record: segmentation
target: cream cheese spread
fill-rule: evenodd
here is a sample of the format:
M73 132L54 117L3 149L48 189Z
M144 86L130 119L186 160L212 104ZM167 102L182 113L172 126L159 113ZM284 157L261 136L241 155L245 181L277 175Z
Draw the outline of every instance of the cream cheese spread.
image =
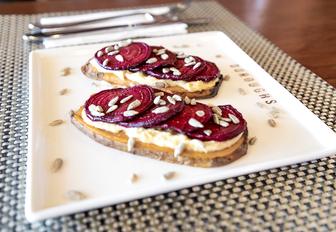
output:
M91 59L90 64L100 72L106 73L110 73L114 75L118 78L122 80L128 79L139 84L143 84L148 85L154 87L156 87L156 83L161 83L167 86L176 87L180 87L188 91L189 92L195 92L199 91L206 90L213 88L219 80L219 78L215 78L215 79L208 82L200 81L190 81L190 82L179 80L178 81L168 80L159 79L152 76L147 75L142 72L133 72L135 73L125 70L109 70L105 69L99 65L96 59Z
M234 144L242 137L243 133L240 134L232 139L221 142L215 141L203 141L196 139L191 139L186 136L182 134L174 134L174 135L169 132L152 129L142 128L127 128L116 124L103 122L93 121L88 118L86 114L85 110L82 110L82 117L85 123L94 127L113 133L117 133L123 131L129 138L133 138L144 143L152 144L163 147L167 147L173 149L175 149L179 144L184 143L185 145L185 149L190 151L203 152L205 153L210 152L222 150L231 146Z

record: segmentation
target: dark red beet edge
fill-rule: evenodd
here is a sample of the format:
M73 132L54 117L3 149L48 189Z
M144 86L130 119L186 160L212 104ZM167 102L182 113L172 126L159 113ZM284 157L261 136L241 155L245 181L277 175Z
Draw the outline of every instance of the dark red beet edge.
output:
M140 114L149 108L153 103L154 95L154 91L151 87L143 85L133 87L124 89L120 88L114 89L104 90L91 96L86 102L84 106L88 118L94 121L100 121L109 123L113 123L130 120L138 115L124 117L123 112L127 110L128 104L137 99L141 100L141 105L135 108L134 110L138 111ZM89 107L91 104L100 105L103 109L105 113L109 108L108 104L111 99L116 96L120 96L118 102L116 103L119 107L114 111L104 115L105 116L95 116L90 114ZM133 97L125 103L120 104L120 100L130 95L133 95Z
M160 128L166 129L170 129L183 133L191 132L192 131L197 130L199 129L188 124L189 118L193 118L197 120L204 125L204 123L208 122L212 117L213 115L212 111L210 107L206 105L201 103L197 103L196 105L186 105L182 111L177 115L168 120L160 126L162 127ZM205 115L202 117L197 116L195 112L199 110L205 111Z
M220 75L220 71L216 65L216 64L213 63L208 61L205 61L206 64L204 69L198 74L194 76L191 80L194 81L198 81L198 80L206 82L208 82L214 79L219 77Z
M137 66L128 69L133 72L141 71L144 72L155 69L155 68L164 67L170 65L174 65L174 64L176 61L176 54L166 49L166 52L165 52L169 57L169 58L165 60L161 59L161 55L157 55L154 53L154 49L160 50L161 49L165 49L164 47L158 46L151 46L152 52L149 58L147 59L156 58L159 60L157 62L150 64L146 64L146 60Z
M231 121L228 127L223 127L218 125L213 122L213 120L208 121L204 126L204 128L191 132L187 133L188 138L198 139L204 141L219 141L219 142L228 140L233 138L245 131L247 127L247 123L240 112L237 111L233 106L229 105L221 105L223 106L218 106L222 109L222 113L223 117L228 117L229 113L234 115L239 119L240 123L238 124L233 124ZM204 130L212 130L212 135L208 136L204 134Z
M169 103L167 99L168 96L174 96L171 94L165 93L165 96L162 96L161 99L166 101L167 103L165 106L169 107L169 111L159 114L152 113L152 111L159 107L162 107L162 105L157 105L153 104L150 108L137 117L129 121L125 122L120 122L117 124L127 127L146 127L144 128L151 127L157 125L162 122L163 122L172 117L181 111L184 107L184 102L182 101L178 101L174 104ZM157 90L154 92L163 92Z
M150 46L145 43L135 42L134 42L124 47L121 47L118 54L110 56L104 51L108 47L113 47L113 45L105 47L101 49L95 53L95 57L99 64L101 66L105 69L112 70L126 70L126 69L134 67L140 64L144 61L148 59L151 54L152 51ZM123 63L115 59L115 56L119 54L122 55L124 59ZM103 63L105 59L109 60L107 66L104 66ZM98 57L97 54L100 51L104 52L102 56Z
M146 74L150 75L159 79L181 80L187 81L192 79L192 78L200 73L205 67L205 61L204 61L200 58L196 56L192 56L195 58L196 62L201 62L201 64L197 69L193 70L194 65L187 66L183 66L185 65L184 58L180 59L177 59L173 67L177 68L181 73L181 75L173 75L173 72L165 73L163 73L161 68L155 68L157 69L147 71ZM170 66L166 67L170 69Z

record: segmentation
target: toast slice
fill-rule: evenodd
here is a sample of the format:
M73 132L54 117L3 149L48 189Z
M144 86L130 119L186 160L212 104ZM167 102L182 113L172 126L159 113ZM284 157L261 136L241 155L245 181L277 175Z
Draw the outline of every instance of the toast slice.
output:
M174 150L167 147L163 147L152 144L136 141L132 150L131 153L142 156L172 163L188 165L190 166L207 168L212 167L222 166L232 162L238 159L247 153L248 143L248 131L246 129L240 139L232 145L222 150L207 153L191 151L187 150L177 157L174 156ZM128 136L122 131L114 133L94 127L88 124L83 120L82 115L83 108L81 107L77 112L71 111L71 121L79 130L97 142L116 149L129 152L127 148Z
M183 97L195 98L200 99L204 99L214 97L216 96L223 80L223 76L220 75L214 85L206 89L191 92L179 86L171 86L166 83L160 82L159 80L156 82L152 82L151 86L164 91L171 93L177 94ZM108 72L102 72L97 70L97 68L92 65L89 60L86 64L84 64L81 68L82 73L87 77L96 80L102 80L107 82L113 85L118 85L128 87L141 84L141 83L133 81L134 80L129 79L125 76L121 79L112 73Z

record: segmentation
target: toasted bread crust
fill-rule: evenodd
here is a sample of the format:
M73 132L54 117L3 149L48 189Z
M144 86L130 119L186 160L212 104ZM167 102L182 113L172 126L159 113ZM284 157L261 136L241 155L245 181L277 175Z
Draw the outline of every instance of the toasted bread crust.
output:
M172 149L165 147L160 147L152 144L148 144L137 141L132 152L134 154L143 156L154 159L165 161L172 163L182 164L191 166L208 168L222 166L232 162L238 159L247 153L248 144L247 142L248 132L246 129L241 139L237 143L226 149L219 151L206 153L194 152L185 152L178 157L174 157ZM84 122L81 116L81 109L76 112L71 112L71 120L74 125L85 134L97 142L110 147L123 151L127 151L127 143L128 137L122 132L116 134L93 127Z
M199 99L210 98L216 96L223 80L223 76L220 76L218 81L214 87L210 89L199 91L193 92L189 92L186 90L180 87L174 86L156 86L156 88L161 89L167 92L174 93L178 94L184 97L187 96L190 98L195 98ZM112 84L121 85L128 87L137 84L137 83L130 80L129 79L121 80L117 78L111 78L110 76L106 75L102 72L99 72L96 68L92 66L89 61L86 64L81 67L81 70L84 75L92 79L97 80L103 80L108 82Z

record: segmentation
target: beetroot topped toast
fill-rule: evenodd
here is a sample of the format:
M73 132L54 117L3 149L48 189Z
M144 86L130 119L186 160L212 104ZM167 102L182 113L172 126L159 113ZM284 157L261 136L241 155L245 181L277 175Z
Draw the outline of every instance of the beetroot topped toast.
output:
M79 110L72 113L72 122L82 131L98 142L125 151L144 156L169 162L201 167L211 167L224 165L233 161L246 154L247 150L247 124L242 115L232 105L210 106L193 101L186 101L180 95L172 94L144 85L140 85L133 87L104 90L91 96Z
M216 95L222 81L222 76L216 64L196 56L182 54L182 53L177 54L161 46L151 46L145 43L137 42L124 41L100 49L94 55L81 69L83 73L88 77L96 79L104 80L112 84L121 85L127 87L142 84L148 85L167 92L195 98L208 98Z

